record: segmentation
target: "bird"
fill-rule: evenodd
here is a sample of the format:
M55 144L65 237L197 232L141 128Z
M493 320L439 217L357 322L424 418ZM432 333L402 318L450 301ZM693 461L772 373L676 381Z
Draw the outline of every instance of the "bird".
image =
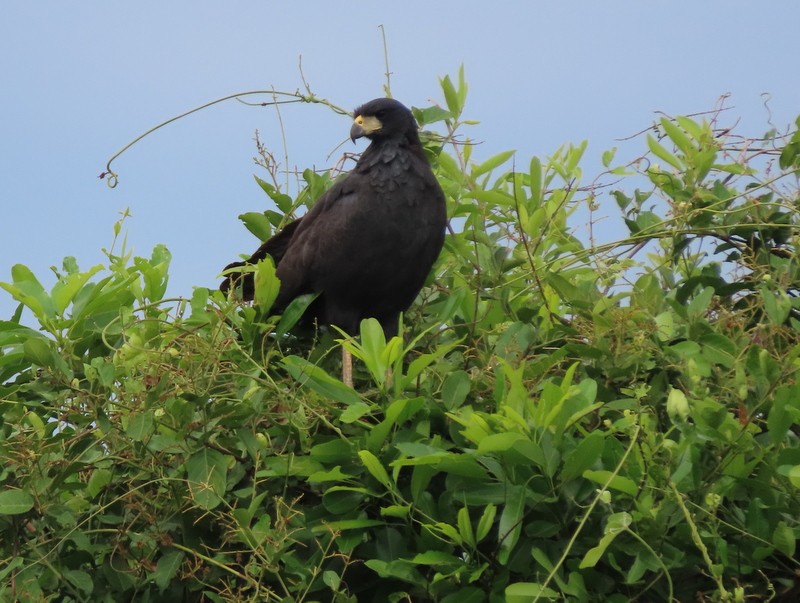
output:
M443 247L447 222L445 195L433 172L420 140L418 126L411 111L401 103L391 98L376 98L354 110L349 139L367 138L370 142L352 170L323 194L306 214L291 222L264 243L246 260L229 264L222 273L227 275L219 288L227 294L233 288L247 302L254 297L253 273L228 270L256 263L269 255L274 262L280 287L273 309L279 312L298 296L311 293L319 295L307 309L304 317L323 325L334 325L350 335L356 335L361 321L367 318L377 319L388 338L397 334L399 315L410 307L420 291ZM343 381L352 387L352 360L343 348Z

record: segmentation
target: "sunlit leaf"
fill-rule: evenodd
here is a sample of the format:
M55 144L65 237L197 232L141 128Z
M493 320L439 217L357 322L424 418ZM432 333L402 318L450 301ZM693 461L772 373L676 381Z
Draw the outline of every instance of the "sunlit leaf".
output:
M479 165L474 167L471 172L472 178L477 178L482 175L492 171L505 163L514 156L515 151L504 151L488 159Z
M261 241L265 241L271 237L272 233L272 226L268 218L264 213L256 212L248 212L243 214L239 215L239 219L244 223L245 227Z
M280 281L276 275L276 269L271 257L268 257L258 262L254 276L254 300L256 304L262 312L268 313L278 295L280 288Z
M612 472L605 470L588 470L583 472L583 477L603 486L626 493L632 496L636 496L638 489L633 481L626 477L618 475L612 477Z

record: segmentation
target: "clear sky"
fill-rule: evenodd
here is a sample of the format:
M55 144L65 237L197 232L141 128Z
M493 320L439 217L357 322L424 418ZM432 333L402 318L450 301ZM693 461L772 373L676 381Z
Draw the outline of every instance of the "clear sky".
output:
M800 113L800 80L797 76L797 27L800 21L798 0L556 1L479 2L464 0L385 2L339 0L335 2L170 0L106 1L4 0L0 13L0 208L0 280L10 280L11 265L25 263L50 287L54 280L48 268L71 254L83 269L104 261L100 249L111 244L113 223L127 207L133 215L126 222L128 245L146 257L156 243L165 243L173 255L169 295L189 296L193 286L216 286L221 267L258 245L237 219L239 213L266 209L268 200L252 180L255 129L270 148L281 156L280 130L273 110L244 107L234 101L188 117L144 140L114 163L121 180L113 191L97 178L109 157L132 139L159 122L208 101L236 92L268 88L291 91L301 86L297 60L302 54L304 73L315 92L349 109L382 94L385 69L380 24L387 34L394 97L409 105L422 106L441 98L437 78L465 67L470 88L466 116L482 121L471 134L484 143L474 152L480 157L515 148L524 165L532 154L547 156L563 143L590 140L588 155L595 158L621 138L642 130L653 121L655 111L679 114L711 109L721 94L731 93L731 124L739 117L742 133L760 136L773 124L782 129ZM329 153L348 136L349 121L318 106L297 105L283 109L291 167L330 167ZM0 290L0 320L9 318L16 304ZM770 94L768 114L763 93Z

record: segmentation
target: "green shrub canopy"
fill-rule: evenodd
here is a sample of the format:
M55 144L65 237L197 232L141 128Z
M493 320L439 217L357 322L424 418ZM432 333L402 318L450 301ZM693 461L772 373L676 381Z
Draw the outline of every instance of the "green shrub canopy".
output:
M641 156L618 164L613 150L602 154L603 174L583 185L581 162L587 144L562 147L543 160L505 152L481 161L462 133L466 86L462 74L441 80L445 103L415 110L427 152L447 198L451 228L425 288L405 317L405 333L387 340L375 320L363 321L358 339L335 332L303 334L293 327L304 300L275 317L265 305L243 306L214 291L198 287L189 298L165 299L170 253L159 245L148 259L110 248L107 264L84 270L67 257L50 292L26 266L16 265L3 289L21 304L18 312L0 325L0 601L438 601L442 602L788 600L797 599L800 467L798 194L800 133L747 139L709 114L704 120L663 117L643 135ZM297 215L334 182L334 174L307 172L296 196L259 177L258 182L280 210L242 216L260 239ZM614 199L628 234L617 242L598 242L598 211ZM357 359L355 389L337 379L337 338ZM257 287L275 287L274 275L265 269ZM574 225L577 216L586 217L590 230ZM24 326L23 309L39 328Z

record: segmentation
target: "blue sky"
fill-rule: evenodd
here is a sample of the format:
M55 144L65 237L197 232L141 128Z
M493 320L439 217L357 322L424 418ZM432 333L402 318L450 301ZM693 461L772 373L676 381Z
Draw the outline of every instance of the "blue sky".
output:
M800 113L800 83L795 72L800 4L796 0L748 1L743 0L478 2L443 0L432 2L298 2L177 0L118 3L96 0L76 2L8 0L0 10L0 205L4 212L0 240L0 280L10 280L11 265L23 262L49 286L54 282L49 268L74 255L83 269L104 261L100 249L111 245L113 224L127 207L133 216L126 221L128 244L136 254L148 256L154 244L165 243L173 255L169 295L189 296L193 286L216 286L218 270L258 244L236 218L242 212L266 209L267 199L252 179L255 129L271 150L283 155L275 112L230 102L186 118L145 139L114 163L121 182L113 191L97 178L111 155L153 125L200 104L235 92L269 88L292 91L301 86L297 59L302 55L304 73L315 92L349 109L382 94L385 70L380 25L387 33L394 96L409 105L423 106L441 98L436 78L465 68L470 88L466 116L482 121L470 134L483 143L474 152L478 158L515 148L524 165L531 155L547 156L563 143L588 140L591 159L652 122L656 110L675 115L711 109L721 94L730 93L730 124L739 118L741 132L758 137L769 128L764 92L769 94L772 124L782 129ZM347 136L349 121L318 106L297 105L283 109L291 167L329 167L340 154L327 157ZM0 320L9 318L16 304L0 290ZM606 198L608 213L614 213L614 204Z

